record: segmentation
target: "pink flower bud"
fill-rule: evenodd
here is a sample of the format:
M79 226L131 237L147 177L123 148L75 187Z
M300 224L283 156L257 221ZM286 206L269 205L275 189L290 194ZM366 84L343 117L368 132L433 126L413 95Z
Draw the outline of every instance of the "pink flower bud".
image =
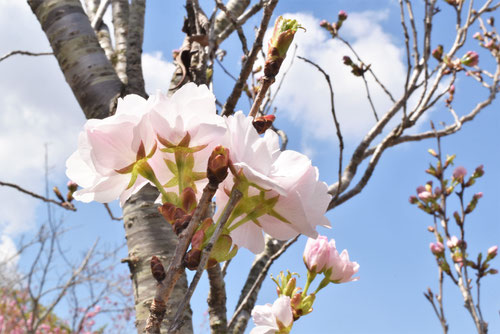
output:
M461 63L467 66L468 66L472 67L477 65L479 61L479 54L474 51L468 51L461 59Z
M321 20L319 25L321 26L319 27L327 28L329 26L329 22L325 20Z
M338 14L338 20L340 21L344 21L346 20L348 16L346 12L344 10L340 10Z
M440 242L436 242L438 243L430 243L429 247L430 247L431 252L435 255L442 255L444 252L444 245Z
M443 47L442 45L438 45L432 52L432 56L437 60L442 62L443 50L444 52Z
M483 41L484 39L481 33L480 32L476 32L473 36L473 38L479 40L479 41Z
M481 192L476 193L473 197L476 199L479 199L483 197L483 193Z
M306 244L303 255L304 262L309 271L319 273L323 271L328 262L330 249L332 246L328 242L328 237L319 235L316 239L309 238ZM334 243L333 247L335 247Z
M452 236L450 240L447 241L447 244L448 248L452 249L453 248L457 247L459 243L459 239L455 236Z
M453 172L453 178L457 180L459 182L463 182L463 179L467 173L467 170L462 166L457 166Z
M432 198L432 193L428 191L423 191L419 193L418 196L421 200L426 201L427 201Z
M493 258L497 256L498 248L498 246L496 245L494 246L493 246L489 248L487 253L488 255L488 257Z
M335 241L332 239L329 244L330 248L330 252L328 262L326 266L327 270L325 274L329 278L331 282L336 283L344 283L359 280L359 277L352 277L357 273L359 269L359 264L356 262L350 262L349 257L347 250L343 250L340 256L335 246Z

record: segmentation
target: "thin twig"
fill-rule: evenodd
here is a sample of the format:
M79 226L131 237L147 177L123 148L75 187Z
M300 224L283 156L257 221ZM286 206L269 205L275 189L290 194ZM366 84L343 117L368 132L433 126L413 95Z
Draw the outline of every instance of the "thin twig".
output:
M206 211L218 187L218 186L209 182L203 190L203 193L188 225L179 236L179 240L172 259L167 270L165 279L157 285L154 298L150 308L150 313L146 323L145 332L149 334L154 333L160 333L160 327L166 312L166 304L173 289L176 283L184 271L184 266L183 262L185 254L188 248L194 233Z
M322 73L326 80L329 88L330 95L331 111L336 129L336 133L339 141L339 152L338 175L339 184L333 200L336 200L340 194L340 191L342 183L342 170L343 156L344 144L343 139L340 128L340 125L337 119L334 103L334 94L330 78L328 74L317 64L306 58L300 56L296 56L300 59L312 65L319 71Z
M252 286L235 311L228 325L229 328L231 329L240 314L244 309L248 309L249 307L251 297L254 293L261 285L263 281L266 276L269 269L275 260L280 257L282 253L283 253L294 243L295 243L300 235L297 235L296 237L288 241L284 244L282 246L278 251L271 256L267 262Z
M48 203L51 203L59 206L67 210L74 211L76 211L76 209L72 203L66 202L55 201L55 200L42 196L25 189L15 184L0 181L0 186L5 186L13 188L21 192Z
M222 110L222 115L228 116L234 113L234 109L241 95L244 86L252 70L252 68L258 54L262 47L264 35L266 31L273 12L279 0L270 0L268 4L265 7L263 17L255 40L251 50L243 65L236 83Z
M53 55L53 53L51 52L44 52L36 53L28 51L16 50L8 53L1 57L0 58L0 62L12 56L17 55L36 56L40 56Z
M183 323L183 319L182 316L186 307L188 304L206 266L213 247L220 236L226 223L240 199L242 198L243 194L238 189L234 188L232 191L228 201L220 217L220 220L217 224L208 244L204 248L196 272L184 297L184 298L179 306L173 322L169 329L169 333L173 333L182 327Z
M112 212L108 204L109 203L103 203L103 204L111 219L112 220L119 221L123 220L123 217L115 217Z

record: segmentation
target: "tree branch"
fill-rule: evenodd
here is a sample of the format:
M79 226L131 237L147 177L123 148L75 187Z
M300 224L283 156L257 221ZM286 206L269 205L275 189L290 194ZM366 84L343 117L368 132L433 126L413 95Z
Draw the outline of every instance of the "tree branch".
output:
M263 39L273 12L279 0L270 0L264 9L263 17L255 40L251 50L243 65L236 83L222 110L222 115L228 116L234 113L234 109L241 95L244 86L252 70L253 65L259 52L262 48Z
M142 69L142 50L144 27L144 20L146 0L132 0L130 7L126 53L126 59L127 63L126 72L128 80L127 93L132 94L137 94L144 97L147 97Z
M21 192L43 201L47 203L51 203L59 206L67 210L74 211L76 211L76 209L72 203L68 202L64 202L58 201L42 196L30 191L23 188L15 184L0 181L0 186L5 186L13 188Z
M53 55L53 53L51 52L45 52L35 53L28 51L16 50L8 53L1 57L0 58L0 62L12 56L17 55L38 56Z

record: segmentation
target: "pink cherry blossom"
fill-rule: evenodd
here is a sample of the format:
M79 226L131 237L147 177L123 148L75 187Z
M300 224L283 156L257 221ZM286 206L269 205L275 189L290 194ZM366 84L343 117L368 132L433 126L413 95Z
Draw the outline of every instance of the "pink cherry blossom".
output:
M331 238L329 245L330 246L329 253L329 257L328 262L326 266L327 270L325 273L329 278L331 282L336 283L344 283L359 280L359 277L351 277L358 272L359 268L359 264L356 262L351 262L349 259L348 250L343 250L340 256L335 246L335 240Z
M279 138L271 129L265 132L264 137L260 137L252 125L252 118L245 116L240 112L227 118L226 122L228 130L221 144L229 148L231 159L237 170L241 170L249 185L248 190L239 205L253 208L250 212L243 212L237 217L231 219L229 227L233 241L240 247L245 247L255 253L261 252L264 247L264 232L277 239L286 240L294 237L300 233L313 238L317 238L316 225L330 226L329 222L324 215L331 197L328 193L326 184L318 180L318 171L307 157L295 151L279 151ZM216 219L229 199L227 193L232 188L234 181L232 177L228 177L223 183L216 195L217 210ZM251 201L256 201L259 197L257 208Z
M293 316L291 306L291 299L287 296L280 296L273 304L259 305L255 306L251 312L254 323L256 326L251 330L250 334L264 334L287 333L289 332L293 323Z
M193 148L194 165L191 172L198 173L206 173L208 159L214 147L219 144L222 137L226 131L224 119L216 114L215 97L205 85L199 86L193 83L187 83L171 97L158 93L156 96L157 102L150 114L150 118L153 130L162 143L170 143L177 146L189 133L189 147ZM157 169L157 176L162 184L166 184L173 176L172 172L163 164L164 168ZM204 176L202 179L194 181L198 197L201 196L201 190L208 181ZM167 152L162 155L164 159L175 162L174 152ZM160 144L160 149L165 150L165 144Z
M131 175L116 171L128 167L136 161L141 145L147 154L153 151L156 143L146 115L150 102L137 95L130 95L119 100L116 114L103 120L91 119L86 122L84 129L79 135L77 151L70 156L66 163L67 169L66 173L69 178L83 188L73 194L74 198L84 202L97 201L106 203L114 200L121 195L122 204L133 192L138 190L148 182L139 176L134 184L127 189L131 179Z
M328 237L319 235L316 239L308 238L308 240L305 247L303 256L304 262L309 271L312 271L318 273L322 272L325 269L328 262L330 251L330 246L328 242Z
M464 181L463 180L463 179L467 173L467 171L463 166L460 166L456 167L452 174L454 179L458 180L460 182Z
M428 191L423 191L418 194L419 199L424 200L422 201L426 201L430 199L431 197L432 199L432 193Z
M434 243L430 243L429 247L431 251L434 255L438 255L443 254L444 250L444 246L441 242L438 242Z
M447 245L449 249L453 248L458 247L459 243L460 240L455 236L453 236L448 240L447 241Z

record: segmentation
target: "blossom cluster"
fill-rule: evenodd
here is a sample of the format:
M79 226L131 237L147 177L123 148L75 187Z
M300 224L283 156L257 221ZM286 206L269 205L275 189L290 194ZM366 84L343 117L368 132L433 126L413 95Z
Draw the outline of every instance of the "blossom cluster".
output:
M232 188L236 182L243 196L227 222L227 230L235 244L257 253L264 248L264 239L262 231L283 241L301 233L314 238L318 235L315 229L317 225L330 226L324 215L330 200L326 183L318 181L318 171L307 157L295 151L279 151L279 137L271 130L267 130L261 137L254 127L253 119L240 112L228 117L216 115L215 97L206 87L188 83L170 97L159 92L148 99L135 95L129 95L119 100L115 115L102 120L88 120L79 136L78 149L67 161L67 176L82 188L72 193L75 199L85 202L96 201L106 203L119 198L121 205L133 194L149 183L158 188L161 194L159 201L182 208L182 194L193 192L198 200L207 181L207 164L214 148L222 146L228 153L230 161L236 172L221 183L215 196L217 205L216 220L227 203Z

